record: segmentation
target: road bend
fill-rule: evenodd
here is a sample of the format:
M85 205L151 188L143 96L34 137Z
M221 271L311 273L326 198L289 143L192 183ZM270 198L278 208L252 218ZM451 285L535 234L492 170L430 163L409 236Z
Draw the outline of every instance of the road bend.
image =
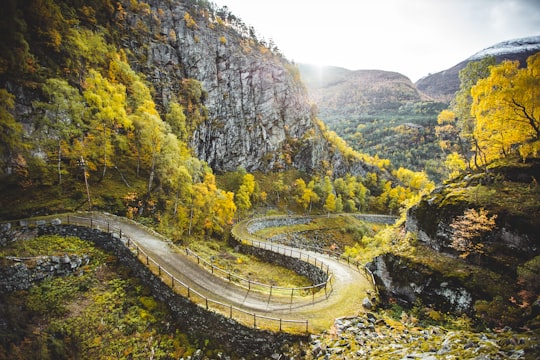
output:
M250 290L215 275L196 263L186 255L185 249L180 248L153 231L139 224L125 218L103 213L93 213L84 215L122 229L122 235L132 240L149 256L160 264L161 268L167 271L183 283L212 300L218 301L260 315L287 319L304 319L309 321L312 328L325 329L332 325L335 318L356 315L363 311L361 303L367 292L373 290L373 285L363 272L327 255L286 246L280 246L288 250L284 252L309 254L310 258L328 265L329 271L333 277L331 288L324 295L324 290L320 290L316 296L295 297L292 301L290 296L271 295Z

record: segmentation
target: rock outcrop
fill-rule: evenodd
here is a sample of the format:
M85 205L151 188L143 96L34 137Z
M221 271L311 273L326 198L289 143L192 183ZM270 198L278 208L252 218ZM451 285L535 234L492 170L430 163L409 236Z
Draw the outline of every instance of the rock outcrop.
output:
M454 278L449 278L438 272L423 265L415 263L405 258L391 254L384 254L374 259L367 267L373 274L383 300L387 302L391 299L397 300L408 307L413 306L419 298L424 305L430 306L440 311L456 313L472 313L474 304L477 299L471 290L467 289L463 283Z
M405 229L416 235L418 240L436 250L444 252L455 252L451 245L454 232L450 224L467 209L485 207L492 214L497 216L495 229L483 238L484 254L495 256L500 254L518 259L528 259L538 254L540 247L538 235L540 228L540 224L537 217L539 209L537 205L521 203L521 208L513 211L507 206L500 206L500 204L513 203L518 196L524 196L522 186L535 187L536 179L540 174L540 162L531 160L528 164L520 166L509 166L490 169L489 173L472 174L466 175L461 179L440 187L423 199L419 203L408 210ZM496 197L496 202L479 193L484 185L483 191ZM503 181L505 191L511 195L501 193L497 194L497 189L503 187ZM471 199L467 194L475 194L476 199Z
M432 360L451 357L466 359L481 359L496 358L519 359L534 358L538 351L536 347L539 339L537 335L519 334L506 331L497 333L490 331L485 332L461 331L450 330L436 326L422 327L417 325L413 316L403 312L399 320L383 318L373 313L368 313L364 316L339 318L335 320L332 331L327 334L311 335L310 342L312 359L341 359L345 358L364 359L375 359L384 358Z

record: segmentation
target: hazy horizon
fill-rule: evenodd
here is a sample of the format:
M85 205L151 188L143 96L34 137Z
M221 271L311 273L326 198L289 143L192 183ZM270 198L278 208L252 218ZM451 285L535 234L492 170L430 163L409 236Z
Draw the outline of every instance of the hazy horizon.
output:
M217 6L225 6L249 26L253 26L260 36L273 41L287 59L299 63L342 67L351 70L363 70L372 69L398 72L408 77L414 82L423 77L449 68L487 47L512 39L540 35L540 2L533 0L396 0L356 1L338 0L320 3L306 0L260 0L255 3L248 0L216 0Z

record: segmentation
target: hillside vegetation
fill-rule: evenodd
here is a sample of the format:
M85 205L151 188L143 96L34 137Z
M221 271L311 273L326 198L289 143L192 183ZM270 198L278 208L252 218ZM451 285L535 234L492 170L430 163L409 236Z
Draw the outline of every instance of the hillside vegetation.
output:
M538 150L539 146L538 78L540 52L527 58L527 67L521 69L518 62L508 61L495 65L486 59L468 65L461 73L461 87L449 109L442 111L439 117L439 132L445 135L445 141L441 143L446 152L454 151L448 155L446 163L452 171L452 177L408 210L403 232L394 242L401 244L389 250L390 256L378 259L386 264L387 268L403 266L412 271L407 273L395 272L389 276L394 280L393 288L387 289L387 300L396 297L412 306L415 297L419 307L446 309L452 301L443 302L437 295L446 292L432 284L458 284L457 289L466 289L471 299L466 312L472 315L476 325L494 328L508 327L528 329L538 332L540 322L538 304L540 293L537 284L539 270L540 192L537 180L540 175ZM411 298L409 290L411 282L425 289ZM422 311L424 317L429 317L429 311Z
M321 119L355 150L389 160L397 167L402 167L418 171L425 171L433 181L440 182L447 175L439 165L443 155L439 146L435 130L438 113L447 106L446 103L433 101L419 93L412 82L401 74L376 70L366 70L352 71L340 68L300 65L301 74L308 88L311 99L317 105Z

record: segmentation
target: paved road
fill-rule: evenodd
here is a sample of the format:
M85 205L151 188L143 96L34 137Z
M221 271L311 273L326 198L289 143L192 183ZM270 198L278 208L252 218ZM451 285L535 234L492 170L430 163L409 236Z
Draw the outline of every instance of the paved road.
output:
M123 218L102 213L93 213L91 218L110 223L114 227L122 228L122 235L135 241L145 253L158 262L163 268L185 284L207 297L260 315L289 319L305 319L320 329L329 327L337 317L355 315L362 311L361 301L365 296L367 290L371 290L373 286L363 273L346 264L322 254L288 247L286 253L292 250L293 254L301 251L305 254L309 253L311 259L317 258L317 261L328 265L334 279L332 284L333 290L328 292L327 297L322 290L314 297L294 298L291 304L291 296L277 296L251 291L213 275L207 270L198 265L186 255L185 250L175 246L171 243L154 232L136 223Z

